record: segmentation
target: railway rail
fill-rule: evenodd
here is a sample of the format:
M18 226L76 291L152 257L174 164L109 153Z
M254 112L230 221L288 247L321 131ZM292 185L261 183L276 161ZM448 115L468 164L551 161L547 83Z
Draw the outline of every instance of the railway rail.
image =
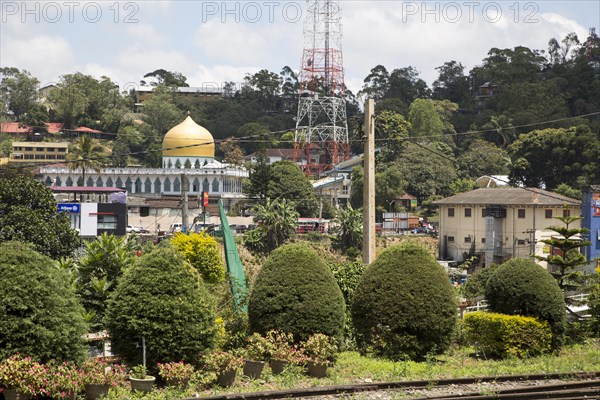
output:
M493 376L469 378L447 379L428 381L410 381L388 382L341 385L246 393L231 393L202 397L203 400L243 400L319 398L337 399L350 398L369 398L370 394L375 395L371 398L383 399L387 398L381 394L386 393L394 398L398 395L403 394L403 399L410 400L431 400L435 399L446 400L464 399L477 400L500 399L525 400L550 399L589 400L600 400L600 371L595 372L564 374L540 374ZM501 383L512 383L518 387L496 389L491 385L482 390L476 390L466 391L459 394L449 392L440 394L445 388L468 387L480 384L497 384ZM431 395L426 392L435 389L436 394ZM562 380L561 382L545 383L553 380ZM197 400L193 397L183 400Z

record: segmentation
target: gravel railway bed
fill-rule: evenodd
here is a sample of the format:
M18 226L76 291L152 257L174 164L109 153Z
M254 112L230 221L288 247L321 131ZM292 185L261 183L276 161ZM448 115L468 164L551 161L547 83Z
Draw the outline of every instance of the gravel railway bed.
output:
M302 388L283 390L247 393L231 393L202 397L203 400L248 400L293 398L298 399L316 399L392 400L399 399L408 400L439 399L450 400L467 398L473 400L502 399L524 400L551 399L596 400L600 399L600 372L562 374L543 374L447 379L427 381L410 381L370 383ZM189 400L198 399L190 396Z

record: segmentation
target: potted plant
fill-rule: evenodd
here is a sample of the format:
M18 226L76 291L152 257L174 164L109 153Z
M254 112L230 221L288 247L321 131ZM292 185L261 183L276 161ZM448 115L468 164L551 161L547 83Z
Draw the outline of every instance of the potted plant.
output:
M246 345L244 350L245 356L245 360L243 372L245 376L247 376L252 379L256 379L260 377L265 364L265 361L268 360L270 350L268 340L256 332L246 339Z
M233 352L223 351L215 351L205 356L205 362L207 370L217 374L217 380L219 385L225 387L231 386L235 380L237 369L243 365L244 361L243 357L240 356Z
M123 366L118 364L114 364L110 365L99 361L95 359L87 359L82 367L82 376L87 400L97 400L102 396L107 397L109 389L112 387L116 387L124 384L126 379L126 372Z
M315 377L325 377L326 375L328 365L333 361L338 350L335 338L319 333L317 333L309 337L306 341L302 343L302 347L307 358L308 364L308 375Z
M158 366L159 374L166 382L167 386L173 386L178 387L182 390L186 388L195 371L193 365L184 363L183 361L179 362L159 363L156 365Z
M291 363L301 363L303 359L303 352L295 346L292 334L276 330L272 330L267 333L266 338L268 343L270 359L269 362L272 372L275 375L282 373L285 368Z
M46 373L46 368L29 357L22 358L18 353L0 362L0 386L4 387L3 392L5 400L27 400L30 396L34 397L41 393L42 389L42 380Z
M145 366L140 364L133 367L130 371L129 378L131 385L132 390L137 390L142 392L147 393L151 392L155 377L151 376L147 374L147 370Z

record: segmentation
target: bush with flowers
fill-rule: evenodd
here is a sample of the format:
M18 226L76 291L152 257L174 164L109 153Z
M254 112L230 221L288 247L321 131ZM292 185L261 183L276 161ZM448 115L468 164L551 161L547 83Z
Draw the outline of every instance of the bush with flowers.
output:
M298 348L294 343L293 334L277 330L271 330L266 334L266 338L269 348L270 358L273 360L285 361L298 364L304 362L304 355L302 349Z
M270 353L270 345L268 340L264 337L257 333L255 333L250 336L246 338L245 342L244 355L247 360L258 361L265 361L269 359Z
M307 358L307 360L315 363L327 365L333 362L338 351L337 344L335 338L319 333L312 335L305 341L300 344Z
M195 372L194 366L181 361L179 362L157 363L159 374L165 381L179 384L180 385L186 381L192 378Z
M233 351L218 351L214 351L204 356L204 360L207 370L211 372L219 373L224 371L235 370L242 366L244 362L244 358Z
M76 394L82 391L84 384L82 371L74 364L67 362L59 363L51 360L45 367L45 374L42 391L45 394L50 396L55 399L62 399L69 398L74 394Z
M87 385L107 385L111 387L115 387L124 385L127 377L127 373L124 367L118 364L109 364L93 359L87 359L84 363L81 369L83 382Z
M0 386L8 389L12 389L32 397L45 393L41 390L45 387L46 367L33 360L31 357L23 357L19 354L16 354L0 362Z

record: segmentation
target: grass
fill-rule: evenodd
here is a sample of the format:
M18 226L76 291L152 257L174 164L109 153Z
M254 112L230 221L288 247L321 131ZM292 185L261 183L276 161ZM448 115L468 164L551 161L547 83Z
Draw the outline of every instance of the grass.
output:
M421 362L406 361L394 362L382 359L361 356L356 352L343 352L339 356L335 366L329 368L328 377L321 379L309 378L300 367L294 367L287 370L281 375L273 376L266 367L260 380L252 380L238 377L233 387L221 388L217 386L191 387L184 393L172 389L158 390L142 398L146 399L168 399L190 397L197 393L201 396L217 394L264 391L308 387L375 382L421 380L432 380L467 377L534 374L549 373L571 373L600 371L600 340L596 339L581 345L576 345L565 348L557 354L551 354L525 359L488 360L472 357L476 349L467 347L453 350L444 355ZM120 399L141 398L133 395L125 388L112 389L109 398Z

